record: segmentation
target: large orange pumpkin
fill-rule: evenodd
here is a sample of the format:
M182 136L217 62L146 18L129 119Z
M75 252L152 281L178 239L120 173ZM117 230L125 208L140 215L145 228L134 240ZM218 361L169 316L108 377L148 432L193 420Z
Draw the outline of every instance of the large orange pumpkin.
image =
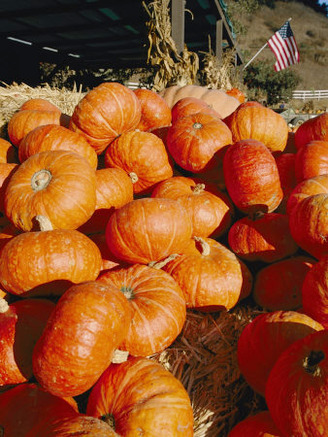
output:
M132 266L108 271L101 274L98 279L101 283L105 283L113 286L123 293L130 303L132 316L131 323L128 333L122 344L120 345L120 349L127 351L132 355L137 356L149 356L162 351L171 345L181 331L186 318L186 305L183 293L177 282L168 274L164 271L143 265L135 264Z
M76 106L70 120L69 128L74 131L82 134L95 150L97 154L101 154L114 139L125 131L136 129L141 117L141 105L137 97L134 92L120 83L112 82L106 82L99 85L88 92Z
M35 229L35 217L41 215L48 218L53 228L76 229L88 220L95 211L96 203L96 178L95 169L91 167L87 160L80 155L70 151L58 150L50 150L33 155L21 164L10 178L4 194L4 207L6 216L21 230L28 231Z
M179 253L190 239L192 235L192 222L189 214L177 200L162 198L143 198L134 200L114 211L109 220L106 229L106 238L110 251L118 258L133 264L138 263L147 264L151 262L158 261L174 253Z
M321 114L307 120L301 124L295 133L294 139L296 148L299 149L306 144L314 140L324 141L328 141L328 112L326 112Z
M40 110L53 111L61 113L62 112L57 105L54 104L48 100L43 98L31 98L26 101L20 106L19 110Z
M18 157L17 154L17 148L13 146L10 142L3 138L0 138L0 163L19 163Z
M199 98L193 97L184 97L176 102L172 108L172 124L178 119L185 116L196 113L200 112L215 116L221 119L223 117L203 100Z
M141 107L141 116L140 121L136 128L142 131L147 131L165 126L170 126L172 117L171 113L171 109L168 105L166 101L156 92L152 90L139 88L134 90L134 92L138 99L140 103Z
M127 333L130 323L130 308L127 300L123 294L114 287L100 282L90 281L70 287L60 298L50 316L41 336L38 340L33 352L33 373L37 380L44 389L57 396L78 396L92 387L111 362L114 351L123 341Z
M245 213L253 213L257 211L272 212L278 207L283 198L283 192L281 186L279 173L276 162L272 154L266 146L260 141L249 139L245 139L237 142L227 148L223 160L223 165L224 177L227 190L232 200L238 209Z
M193 411L188 394L180 381L158 363L148 358L131 358L125 362L118 364L111 364L102 375L91 391L87 406L87 414L110 421L113 419L115 426L115 431L122 436L152 435L156 434L156 437L190 437L194 436L193 425Z
M328 174L328 139L325 141L315 140L311 141L303 146L297 151L295 161L295 171L296 177L298 182L323 174Z

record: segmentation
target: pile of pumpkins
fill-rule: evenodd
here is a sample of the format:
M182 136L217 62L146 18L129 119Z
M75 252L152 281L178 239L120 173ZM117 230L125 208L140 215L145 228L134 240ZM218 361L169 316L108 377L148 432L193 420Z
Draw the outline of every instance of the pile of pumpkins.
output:
M121 436L191 437L194 433L193 412L189 395L180 381L151 357L169 348L182 331L188 310L205 312L228 311L248 298L265 310L247 325L238 340L238 363L242 374L252 389L264 397L267 409L236 424L228 436L328 436L328 333L328 112L304 122L294 134L280 115L257 102L244 101L244 96L192 85L170 87L160 93L145 89L131 90L120 83L106 82L87 92L69 116L52 103L39 98L27 100L8 122L8 139L0 139L0 206L1 218L0 247L0 423L5 435L39 437L84 435ZM79 411L78 399L87 399L84 413Z

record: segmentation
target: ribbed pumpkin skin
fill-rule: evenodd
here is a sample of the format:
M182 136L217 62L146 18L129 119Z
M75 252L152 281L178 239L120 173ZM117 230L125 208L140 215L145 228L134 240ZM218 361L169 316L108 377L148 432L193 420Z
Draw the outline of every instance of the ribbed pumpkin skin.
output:
M326 112L307 120L301 124L295 133L295 145L297 149L299 149L306 144L314 140L324 141L328 141L328 113Z
M35 230L35 216L40 215L48 217L54 229L76 229L88 220L95 210L96 202L96 178L95 171L84 157L72 152L59 150L41 152L31 156L19 166L10 179L5 190L4 199L4 206L7 217L20 229L24 231Z
M173 253L179 253L190 239L192 235L192 223L189 215L178 201L172 199L158 198L140 198L132 201L113 212L108 222L106 229L106 238L110 251L121 260L131 263L136 263L147 264L153 261L158 261Z
M23 103L19 109L20 111L23 110L40 110L53 111L61 113L62 112L57 106L46 99L40 98L31 98L27 100L27 101Z
M94 88L85 95L75 108L70 121L69 128L74 131L83 134L99 156L111 142L118 136L126 131L135 129L140 121L141 115L141 106L137 97L133 91L119 83L111 82L113 83L103 83Z
M5 191L9 181L12 175L19 167L19 165L15 163L0 163L0 210L4 215L4 203Z
M312 178L316 176L328 173L328 138L327 141L311 141L303 146L298 150L296 154L295 165L295 171L297 182Z
M166 102L157 92L147 89L142 89L140 88L133 91L137 97L141 105L141 118L139 123L136 128L142 131L147 131L165 126L169 126L172 120L171 109Z
M64 417L74 417L78 415L77 410L77 406L73 406L75 401L71 398L67 400L53 395L45 391L36 384L32 383L24 383L16 386L4 392L0 393L0 420L1 426L4 430L4 435L19 437L33 437L33 428L46 418L50 421L55 421Z
M237 351L237 355L239 368L245 379L252 388L261 395L264 395L266 383L270 372L281 353L290 345L297 340L317 331L325 329L321 324L307 315L293 311L279 311L264 313L257 316L244 328L238 340Z
M231 115L224 120L231 131L233 142L249 139L253 139L261 142L266 145L271 152L279 151L283 151L287 145L288 131L288 125L282 116L271 109L261 105L250 105L247 103L242 103Z
M3 138L0 138L0 163L15 163L15 164L19 163L19 162L17 154L17 148L15 147L8 141Z
M12 385L25 382L32 378L33 374L32 369L32 354L34 346L41 334L51 313L55 306L53 302L43 299L25 299L11 303L7 311L0 313L0 335L1 339L0 348L1 361L0 370L0 387Z
M218 118L214 116L200 112L177 119L168 130L166 141L169 152L172 156L175 162L184 169L194 173L198 173L205 169L210 163L216 152L231 144L232 140L231 132L224 122Z
M240 104L239 100L232 96L229 96L225 91L217 89L210 89L206 87L195 85L190 85L180 86L176 85L167 88L160 92L160 94L166 101L171 108L173 107L176 102L185 97L195 97L203 100L224 118L231 114Z
M318 437L327 436L328 406L328 331L323 330L309 335L295 342L286 350L279 357L269 376L265 392L265 398L271 415L281 433L281 437L301 437L305 436Z
M262 411L260 412L248 417L235 425L232 429L228 435L228 437L281 437L280 432L274 423L269 411Z
M131 175L132 180L135 175L137 180L133 183L133 189L135 193L141 193L151 189L155 184L173 176L173 169L169 161L168 155L163 141L158 137L150 132L134 131L124 133L111 143L110 147L105 150L105 166L108 167L122 168L127 174Z
M160 352L172 344L181 331L186 318L186 306L183 293L179 286L170 275L160 269L156 269L143 265L136 264L130 267L106 272L100 275L98 280L105 283L113 286L123 293L129 301L131 307L132 317L132 322L128 333L120 348L127 351L134 356L149 356L155 353Z
M238 209L247 214L259 210L265 212L272 212L278 207L282 200L283 196L278 169L274 157L265 145L259 141L250 139L237 142L227 148L223 160L223 165L224 177L227 190L232 200Z
M178 119L185 116L196 113L200 112L215 116L221 119L221 115L210 106L203 100L199 98L193 97L184 97L176 102L172 108L171 113L172 111L172 124Z
M126 362L119 364L111 364L93 388L90 394L87 407L87 414L97 417L112 415L115 421L115 431L121 436L155 435L161 437L193 437L193 412L188 394L181 382L159 364L152 360L145 358L129 358Z
M31 131L37 127L42 125L51 124L61 125L67 127L69 118L57 111L39 110L22 110L15 113L11 118L8 123L8 135L11 143L15 146L19 146L20 141Z
M292 255L298 250L298 246L292 237L289 228L289 221L287 215L276 213L272 213L264 214L258 218L253 219L249 217L244 217L234 222L228 232L228 240L231 250L238 256L244 260L249 261L260 261L270 263L277 261Z
M267 310L271 311L282 310L298 310L302 305L302 286L306 275L316 261L313 258L305 256L294 256L268 265L257 272L255 279L253 291L253 297L256 303Z
M23 233L11 238L0 252L0 283L8 292L22 296L56 294L60 294L72 283L78 283L86 281L95 280L101 270L102 260L100 251L94 242L77 230L55 230Z
M151 197L159 198L160 197L170 198L178 200L191 215L193 226L193 236L214 238L223 235L227 230L231 224L234 213L233 206L228 196L218 190L212 193L206 190L206 184L198 183L192 178L175 176L159 183L152 192Z
M114 351L126 336L129 327L131 314L128 302L124 295L113 287L96 281L92 281L72 286L62 295L50 317L44 330L33 351L33 372L37 380L44 389L57 396L76 396L90 389L110 363Z
M307 273L302 284L302 300L304 312L319 322L327 329L328 327L328 308L327 304L328 300L328 278L327 274L328 264L328 254L320 258Z
M224 309L228 310L235 306L240 296L243 281L243 277L240 263L234 254L227 248L215 240L208 238L203 238L204 241L208 246L209 253L204 251L204 247L200 247L193 242L182 255L179 255L162 268L171 275L180 286L184 294L187 307L203 311L216 311Z
M76 133L63 126L54 125L53 123L48 125L40 126L34 129L23 138L19 145L18 154L20 162L24 162L29 157L34 154L49 150L68 150L76 153L84 157L95 170L98 164L98 158L96 153L83 136Z

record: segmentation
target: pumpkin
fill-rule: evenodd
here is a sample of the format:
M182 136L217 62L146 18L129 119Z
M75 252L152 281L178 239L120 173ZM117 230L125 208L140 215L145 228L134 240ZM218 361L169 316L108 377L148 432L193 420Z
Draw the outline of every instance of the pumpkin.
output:
M69 127L70 129L83 135L99 156L115 138L126 131L135 129L139 123L141 116L141 105L139 100L133 91L119 83L113 82L104 82L94 88L85 95L76 106L71 117Z
M71 286L60 298L50 316L41 336L38 340L33 352L33 373L40 385L51 394L64 397L80 395L92 387L110 363L115 349L121 344L127 333L130 323L130 308L127 300L123 294L114 287L95 281L91 281Z
M20 110L13 114L8 123L7 129L10 142L14 145L18 147L21 140L31 131L37 127L42 125L51 124L62 125L60 126L68 127L69 123L69 118L68 116L57 111L41 110L37 110L28 109L24 110Z
M6 216L21 230L28 231L35 229L35 216L40 215L47 216L53 228L76 229L88 220L95 210L96 202L96 178L95 171L83 157L73 152L61 150L51 150L38 153L31 156L18 167L8 182L4 195L4 207Z
M3 138L0 138L0 163L19 163L17 155L17 149L8 141Z
M237 142L243 140L251 139L259 141L264 144L272 152L284 150L287 144L288 132L288 125L284 118L273 110L262 105L250 105L248 103L242 103L234 112L224 119L225 122L231 131L233 142Z
M186 97L194 97L203 100L224 118L231 114L240 104L239 100L232 96L229 96L224 90L218 89L209 89L209 88L197 85L183 85L185 86L174 85L163 90L159 93L166 101L168 105L172 108L177 101Z
M276 162L272 154L264 144L256 140L249 139L239 141L233 144L226 149L223 160L223 169L226 188L230 197L237 208L244 213L253 213L257 211L261 211L269 213L274 211L279 205L283 198L283 192L281 186L279 173Z
M201 182L197 183L194 179L188 177L176 176L165 180L157 184L153 190L151 196L156 198L161 197L177 199L190 214L193 226L193 235L200 237L209 237L214 238L222 236L227 230L231 224L234 212L232 204L227 195L217 189L214 193L206 190L206 184Z
M129 264L122 261L116 258L111 252L108 247L106 240L106 236L104 232L97 232L99 233L90 234L89 237L97 246L100 251L102 259L102 264L101 268L100 273L105 270L110 270L119 267L129 266Z
M4 203L5 191L9 181L14 172L19 168L19 165L15 163L0 163L0 212L4 214L4 208L5 210Z
M292 153L282 153L278 152L273 154L275 159L279 174L281 186L283 193L283 198L281 202L275 212L283 213L287 213L287 203L290 195L293 190L297 185L297 181L295 171L295 166L296 154Z
M292 255L298 250L298 246L292 237L289 228L289 221L288 216L283 214L273 212L271 213L260 213L252 217L244 217L239 219L233 223L228 232L228 242L231 250L239 257L246 261L261 261L267 263L271 263L282 259Z
M300 436L322 437L326 435L328 415L328 360L328 330L323 330L306 336L293 343L281 354L270 373L265 390L265 399L272 417L283 437Z
M1 361L0 372L0 386L7 386L28 381L33 376L32 367L32 354L35 343L41 335L50 314L55 306L53 302L43 299L26 299L13 302L9 305L5 300L0 299L0 335L1 339L0 346Z
M244 103L246 99L246 96L239 88L233 87L225 92L227 93L225 94L229 94L227 95L234 97L238 99L240 103Z
M129 357L128 361L118 364L111 364L105 371L92 389L87 403L87 414L103 419L109 422L114 418L115 430L121 436L136 435L151 435L155 432L157 437L193 437L193 411L188 394L181 382L160 364L148 358L136 357Z
M76 230L58 230L27 232L16 235L9 239L0 252L0 284L8 291L13 294L22 296L58 294L62 294L70 285L81 282L95 280L99 273L102 265L101 253L95 243L82 233Z
M232 142L231 132L224 122L218 118L202 112L199 112L177 119L168 130L166 141L168 150L176 163L185 170L195 173L201 172L211 164L211 161L216 153Z
M64 417L74 417L78 415L76 403L73 398L66 399L52 395L44 390L35 383L22 383L4 392L0 393L0 428L5 436L20 437L33 437L33 430L39 423L47 418L48 421L55 421Z
M123 169L118 167L116 168L108 168L96 170L96 207L94 212L90 219L79 228L80 231L89 234L97 232L104 232L110 216L113 211L118 208L133 200L134 196L132 179L128 175Z
M85 158L94 169L96 169L98 164L98 159L96 153L83 136L76 133L63 126L52 124L40 126L34 129L25 136L19 144L18 155L20 162L24 162L29 157L37 153L49 150L66 150L77 153Z
M254 301L260 306L269 311L284 310L298 310L302 305L302 285L306 275L316 261L310 257L302 255L297 255L278 261L262 268L256 273L253 294Z
M117 258L130 263L135 263L148 264L149 262L158 261L173 253L179 253L192 236L192 222L188 213L179 202L173 199L161 198L140 198L128 203L120 208L114 211L110 217L106 229L106 240L110 250Z
M303 311L310 316L319 322L327 329L328 325L328 308L327 304L328 300L327 288L328 284L327 272L328 264L328 255L323 255L319 261L315 262L311 269L306 274L303 282L301 291L302 295Z
M306 179L309 179L319 175L328 173L328 161L327 157L328 153L328 137L326 141L313 140L303 146L297 151L295 161L295 171L297 182L300 182Z
M247 383L259 394L264 395L265 391L265 386L271 370L282 352L290 345L297 340L317 331L324 329L322 325L307 315L293 311L279 311L281 310L259 314L249 323L245 326L238 340L237 347L237 356L239 368Z
M315 140L324 141L328 141L328 111L309 119L305 121L300 125L295 133L294 141L297 150L306 144L310 142Z
M237 258L230 250L220 243L215 240L208 238L195 238L185 252L176 256L171 260L169 258L162 268L173 277L180 286L184 294L187 308L194 308L201 311L216 311L224 309L228 310L234 307L239 299L243 282L243 275L241 266ZM162 263L158 263L160 268Z
M130 304L132 316L130 327L127 335L120 347L121 350L128 351L131 355L138 356L149 356L162 351L171 345L176 338L180 333L186 319L186 306L183 293L180 287L169 274L161 270L139 264L135 264L132 266L108 271L101 274L98 279L101 283L105 283L115 287L118 290L127 298Z
M139 88L134 90L134 92L138 99L140 103L141 107L141 117L139 122L136 128L142 131L147 131L165 126L171 125L172 114L171 116L171 109L163 98L156 92L152 90Z
M30 98L21 105L19 109L20 111L25 110L39 110L54 111L59 113L63 112L56 105L52 103L48 100L43 98Z
M215 116L221 119L221 115L210 106L203 100L199 98L193 97L184 97L176 102L172 108L171 113L172 111L172 124L179 118L192 114L200 112Z
M266 411L261 411L251 416L247 417L235 425L231 430L228 435L228 437L281 437L280 432L273 421L269 411L265 410Z
M122 168L130 176L133 183L133 189L135 193L141 193L151 190L155 184L173 176L173 170L169 160L167 152L163 142L159 137L149 132L136 131L124 132L110 144L112 145L105 150L105 167L109 167Z

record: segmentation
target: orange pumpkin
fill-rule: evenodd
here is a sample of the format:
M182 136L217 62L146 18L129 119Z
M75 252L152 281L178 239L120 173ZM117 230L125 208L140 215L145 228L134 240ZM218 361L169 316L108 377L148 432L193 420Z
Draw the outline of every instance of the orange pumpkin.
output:
M223 117L203 100L199 98L193 97L184 97L176 102L172 108L171 113L172 111L172 124L178 119L182 117L200 112L215 116L221 119Z
M240 103L244 103L246 99L246 97L244 93L239 89L235 87L233 87L225 92L227 93L227 94L234 97L238 99Z
M95 210L96 202L96 179L95 170L90 165L85 158L73 152L61 150L51 150L32 155L18 167L8 182L4 196L4 207L6 216L21 230L28 231L35 229L35 216L42 215L48 218L53 228L76 229L88 220Z
M328 173L328 161L327 157L328 153L328 138L327 141L314 140L304 145L297 151L295 161L295 172L298 183L306 179L309 179L319 175Z
M72 286L61 296L49 318L45 328L33 351L33 373L40 385L50 393L59 396L76 396L81 394L92 387L111 362L114 350L121 344L127 333L130 323L130 308L127 300L123 294L114 287L94 281Z
M231 430L228 435L228 437L282 437L280 432L273 421L269 411L265 410L257 413L244 419L235 425Z
M30 98L22 104L19 110L40 110L53 111L61 113L62 112L56 105L52 103L48 100L43 98Z
M176 338L180 333L186 319L186 306L183 293L176 281L166 272L143 265L136 264L130 267L112 270L102 273L97 280L102 283L109 284L124 294L130 303L132 316L130 327L127 335L120 347L121 350L128 351L131 355L138 356L149 356L162 351L171 345Z
M248 384L257 392L264 396L265 390L265 386L271 370L282 352L297 340L317 331L324 329L322 325L307 315L293 311L276 311L257 315L250 323L245 326L238 340L237 349L237 355L239 368Z
M17 149L8 141L3 138L0 138L0 163L19 163L18 157L17 154Z
M295 171L295 163L296 155L293 153L288 153L284 152L282 153L278 152L273 154L275 159L279 174L281 186L283 193L283 198L280 204L276 210L276 212L283 213L287 213L287 205L288 199L291 193L296 186L297 182Z
M155 432L157 437L190 437L194 436L193 425L193 411L188 394L180 381L158 363L146 358L131 358L125 362L118 364L111 364L105 371L92 389L87 403L87 414L100 418L114 419L115 430L118 434L123 436L143 434L151 436Z
M110 147L105 150L105 166L110 167L121 168L129 174L133 183L133 189L135 193L140 193L151 190L154 185L172 176L173 170L169 160L167 152L163 142L159 137L149 132L134 131L123 133L116 139L112 142Z
M4 204L4 200L6 188L10 179L13 174L19 167L19 165L15 163L0 163L0 209L1 213L4 213L5 209Z
M115 138L126 131L135 129L139 123L141 116L141 105L137 97L134 92L120 83L112 82L105 82L94 88L86 94L76 106L72 115L69 126L70 129L83 135L99 156Z
M307 120L300 125L295 133L294 139L297 150L309 142L318 140L321 141L328 141L328 111Z
M134 90L134 92L138 99L140 103L141 107L141 118L139 123L136 128L142 131L147 131L165 126L171 125L172 114L171 116L171 109L166 102L157 92L147 89L138 88Z

